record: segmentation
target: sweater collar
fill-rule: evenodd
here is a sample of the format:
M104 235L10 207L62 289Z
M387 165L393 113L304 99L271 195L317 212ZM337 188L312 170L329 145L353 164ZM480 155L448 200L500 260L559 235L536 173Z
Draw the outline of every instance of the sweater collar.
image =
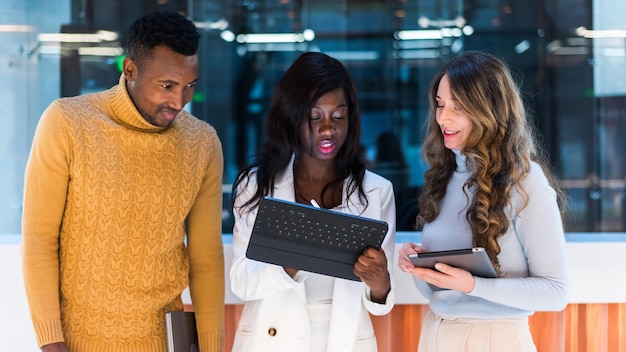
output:
M159 132L164 130L168 127L162 127L153 125L143 118L134 104L127 90L126 81L123 72L120 77L118 85L112 87L109 91L109 103L113 113L111 117L114 121L128 128L143 132Z
M456 172L463 173L468 172L467 166L466 161L467 163L466 157L461 151L461 150L452 149L452 151L455 155L456 165L457 165L456 170Z

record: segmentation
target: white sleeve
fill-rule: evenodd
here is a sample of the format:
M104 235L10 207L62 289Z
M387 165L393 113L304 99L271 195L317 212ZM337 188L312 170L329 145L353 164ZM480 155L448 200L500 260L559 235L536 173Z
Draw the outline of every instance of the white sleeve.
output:
M245 301L262 299L270 297L278 292L294 288L305 280L307 275L297 275L295 280L290 277L281 266L266 263L249 259L245 256L257 212L256 208L247 212L243 212L241 207L252 195L256 186L256 179L252 177L241 183L245 186L238 190L233 210L235 221L233 231L232 256L232 265L230 271L230 282L232 291L236 296Z
M386 299L385 304L376 303L371 301L370 290L367 286L362 300L366 308L371 314L378 315L384 315L390 312L395 304L395 286L393 274L393 259L395 252L396 224L396 215L395 198L392 184L390 182L379 189L381 204L371 204L368 206L380 206L380 219L388 223L388 231L382 245L382 248L387 258L387 267L390 278L390 291Z

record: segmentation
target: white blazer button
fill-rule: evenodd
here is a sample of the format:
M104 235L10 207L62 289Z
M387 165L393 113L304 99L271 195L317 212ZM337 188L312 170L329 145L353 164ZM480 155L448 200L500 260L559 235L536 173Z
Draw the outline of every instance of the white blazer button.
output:
M270 327L268 331L268 335L271 336L275 336L277 333L277 331L274 327Z

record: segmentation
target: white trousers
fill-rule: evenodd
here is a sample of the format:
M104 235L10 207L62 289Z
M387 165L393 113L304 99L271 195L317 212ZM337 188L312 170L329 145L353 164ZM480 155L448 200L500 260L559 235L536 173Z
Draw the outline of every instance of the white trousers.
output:
M329 332L331 309L331 304L318 304L314 305L307 305L307 309L311 328L311 352L325 352L327 349Z
M458 318L452 319L439 317L431 311L425 316L422 326L418 348L418 352L533 352L537 351L529 329L528 318L524 317L507 319L476 319Z
M308 313L311 331L311 352L327 352L328 348L331 308L331 304L318 304L314 305L307 305L307 309ZM350 352L377 352L377 342L374 334L370 317L368 312L363 312L363 316L360 317L357 330L356 342Z

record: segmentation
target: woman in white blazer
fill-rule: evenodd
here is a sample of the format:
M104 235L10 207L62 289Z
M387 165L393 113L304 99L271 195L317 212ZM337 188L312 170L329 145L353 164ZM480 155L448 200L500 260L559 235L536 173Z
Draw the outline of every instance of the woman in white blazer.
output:
M345 67L338 61L324 54L311 52L302 54L283 75L274 92L266 123L267 139L255 161L240 172L233 186L233 209L235 216L233 235L233 261L230 273L231 287L234 293L245 302L233 345L233 352L277 351L302 352L376 352L377 344L369 314L384 315L392 309L395 300L390 266L395 244L395 205L392 184L384 178L366 170L360 155L360 116L358 111L356 89ZM245 255L260 199L267 195L286 200L309 204L314 199L321 207L388 222L389 228L381 249L369 248L358 258L353 271L362 281L354 281L326 276L248 259Z

